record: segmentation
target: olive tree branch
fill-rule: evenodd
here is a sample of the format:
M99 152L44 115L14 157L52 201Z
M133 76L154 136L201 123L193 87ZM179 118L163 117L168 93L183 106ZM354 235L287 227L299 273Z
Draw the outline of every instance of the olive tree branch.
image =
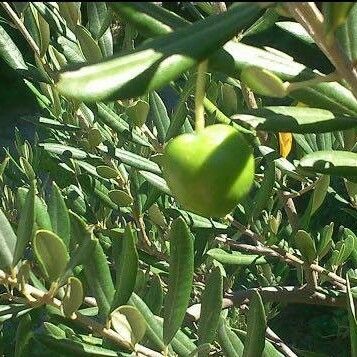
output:
M297 2L295 3L286 3L285 5L294 18L301 24L314 40L315 42L325 54L335 67L337 71L349 84L353 94L357 99L357 70L352 62L348 58L343 51L336 40L328 41L326 38L324 28L324 18L323 16L317 7L313 2Z
M82 325L92 331L97 333L103 337L112 341L120 347L132 350L130 343L122 339L118 333L111 329L97 322L78 312L76 312L72 319L74 321ZM29 284L25 284L24 286L26 293L31 295L43 304L47 304L61 310L62 301L55 297L51 297L48 295L48 291L41 290ZM9 277L4 271L0 270L0 285L11 286L20 291L20 284L16 278ZM148 357L162 357L162 354L138 344L135 347L135 351L138 353ZM33 307L33 302L26 299L28 305ZM93 304L95 300L91 300L91 303ZM15 295L13 298L16 299Z

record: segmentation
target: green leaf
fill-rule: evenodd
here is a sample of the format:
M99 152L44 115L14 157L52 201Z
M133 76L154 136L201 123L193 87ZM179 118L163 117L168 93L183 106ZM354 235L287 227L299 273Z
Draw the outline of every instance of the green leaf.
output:
M130 127L128 123L122 118L123 114L119 115L103 103L99 103L97 106L98 114L100 121L101 121L108 126L115 132L120 135L128 132L132 135L128 138L134 142L144 146L151 147L151 144L147 141L145 137L143 137L138 134L136 128L130 131Z
M237 265L266 264L267 262L264 257L260 257L259 255L249 255L238 252L229 253L219 248L214 248L209 250L206 254L223 264Z
M46 205L45 204L39 197L35 196L35 218L36 228L39 229L52 230L52 227L49 214L48 214ZM26 196L29 190L23 187L18 188L18 200L21 211L24 207Z
M132 294L129 300L129 304L135 307L141 314L145 320L147 325L146 336L155 347L160 350L165 350L165 345L163 341L162 332L163 331L162 326L159 321L156 320L155 316L141 298L137 294L133 293Z
M287 32L305 43L309 45L314 44L314 40L312 38L309 34L301 24L297 22L285 21L281 21L283 22L276 22L276 26Z
M273 73L266 69L263 69L259 67L247 66L242 71L241 75L240 80L250 88L254 92L261 95L272 97L282 98L286 96L287 92L286 87L281 79Z
M275 107L267 107L248 111L248 114L239 114L232 116L232 119L248 124L257 130L273 132L309 133L317 133L330 132L338 130L345 130L351 128L357 127L357 118L333 113L327 110L315 108L301 107L291 107L277 106Z
M344 151L334 151L320 151L314 152L303 157L300 161L300 165L303 169L314 172L323 173L329 175L333 175L351 178L356 181L357 177L357 153L350 152Z
M352 296L350 284L348 274L346 278L347 284L347 306L349 325L350 332L351 350L351 355L352 357L356 357L357 355L357 325L354 300Z
M326 35L329 40L333 40L333 34L339 26L343 25L347 20L348 15L350 11L354 4L350 2L328 2L323 4L324 23Z
M193 241L189 230L185 222L182 218L177 218L172 224L169 234L170 250L170 259L169 274L168 293L165 298L164 313L163 335L165 345L168 345L182 324L189 301L191 292L194 268L194 260Z
M315 259L316 259L317 255L315 244L313 240L309 234L305 231L303 230L299 230L296 234L294 239L296 247L299 249L304 260L311 264Z
M54 181L53 182L52 187L52 191L50 197L48 207L48 211L50 216L52 228L53 232L57 234L63 241L68 248L70 240L70 220L67 207L63 198L60 190Z
M332 237L334 225L334 222L329 223L331 224L325 226L322 231L321 234L317 247L317 252L319 259L321 259L327 254L330 249L332 245Z
M243 355L244 345L237 335L235 334L222 316L221 316L219 320L218 333L218 340L224 352L224 355L228 357L239 357Z
M8 270L13 265L16 242L17 238L9 222L1 209L0 210L0 269L4 270Z
M267 206L267 203L272 194L273 189L275 182L275 162L273 161L268 163L265 169L264 174L264 179L259 189L255 195L253 199L252 211L250 215L253 219L262 213L263 209Z
M24 205L21 211L18 225L17 234L17 239L14 254L12 266L15 267L21 258L23 258L24 252L27 244L32 241L33 233L34 235L35 215L35 181L32 181L30 189L27 194Z
M81 19L80 4L73 2L59 2L58 5L60 14L61 14L69 28L74 31L77 24Z
M147 305L153 313L157 315L160 314L163 302L163 293L162 282L159 275L154 273L153 276L150 281L150 285L144 297L144 300Z
M64 272L69 259L67 248L63 242L58 236L53 233L49 231L43 230L39 230L36 234L33 241L33 248L39 265L45 277L48 281L53 282L57 280L61 277Z
M113 153L109 148L102 145L99 149L103 152L107 153L113 157L117 158L123 163L127 165L135 168L139 170L143 170L151 172L155 174L161 174L161 170L157 164L145 158L126 150L116 148Z
M150 106L148 105L150 104L145 101L139 99L137 102L130 106L126 108L126 113L129 118L134 124L135 125L140 128L141 127L145 124L149 112Z
M219 268L217 267L212 270L207 279L205 289L202 295L201 300L201 308L199 324L198 329L198 344L201 345L205 343L212 343L214 340L217 328L218 328L219 318L221 313L223 297L223 279Z
M147 325L145 319L141 314L135 307L128 305L124 305L119 307L111 313L111 323L115 331L126 341L130 343L134 350L136 343L140 342L143 338L145 334Z
M20 51L9 35L7 33L4 28L0 24L0 57L3 58L6 63L12 68L16 70L27 70L28 68L24 61L23 57Z
M30 352L30 341L33 335L33 333L31 323L32 322L30 314L25 314L20 320L16 333L16 339L15 352L14 357L23 357L27 356Z
M128 224L125 229L124 234L122 238L122 244L120 254L115 260L117 268L116 269L116 290L113 301L111 306L111 310L113 310L119 306L126 304L131 295L134 290L137 273L138 272L139 260L138 255L135 244L136 242L136 238L134 235L134 231L130 224ZM118 244L117 240L113 242L114 246ZM118 249L115 250L118 252Z
M120 207L125 207L129 206L133 203L133 199L129 194L124 191L118 190L112 190L108 192L108 194L109 198L117 205Z
M247 334L246 338L244 342L244 346L243 357L250 357L261 356L263 352L265 345L266 318L265 313L264 306L261 297L258 292L254 291L250 300L249 309L247 317Z
M101 60L102 58L102 54L100 49L98 45L92 37L90 33L84 26L80 25L77 24L75 28L75 33L77 37L80 44L80 46L84 56L88 62L96 62Z
M205 58L213 51L221 46L255 17L259 11L259 7L254 4L242 4L231 8L226 13L211 16L192 25L143 44L131 53L94 65L60 74L57 86L60 93L68 97L84 101L98 101L106 99L137 97L145 93L162 87Z
M310 79L317 76L315 72L301 64L288 59L281 58L270 52L238 42L233 41L229 41L222 49L218 49L210 58L210 64L211 70L216 70L236 78L244 67L249 66L255 66L267 69L278 76L283 80L293 81ZM146 37L151 37L170 32L174 29L180 27L187 26L188 22L175 14L156 5L148 3L139 5L136 3L131 2L129 3L116 3L112 5L115 10L129 22L135 25L138 30ZM341 85L336 83L323 83L293 91L289 95L293 98L312 107L318 107L346 114L353 115L357 113L357 102L351 92Z
M157 92L153 92L149 94L149 100L150 108L149 117L153 120L153 124L154 124L157 130L157 135L159 143L164 143L167 132L170 125L170 119L167 112L165 105Z
M62 306L63 312L66 317L70 317L79 309L83 302L84 297L82 283L78 278L74 277L70 277L66 286L65 294L62 300Z
M100 176L107 179L115 179L117 178L119 174L114 168L108 166L102 165L100 165L96 167L96 171L98 174Z
M98 156L91 154L88 153L80 149L65 145L54 143L40 143L39 146L44 148L45 150L55 154L61 155L65 153L65 152L69 154L71 158L77 159L94 158L99 158Z
M353 62L357 59L357 38L352 34L356 33L357 27L356 18L357 20L357 5L351 2L342 4L348 4L352 7L349 12L346 22L336 30L335 36L339 44L343 49L348 58ZM333 4L338 4L337 2Z
M91 250L91 254L88 254L86 258L83 262L85 276L87 281L90 282L90 290L97 302L100 320L105 320L109 314L114 294L114 287L106 256L97 238L92 235L92 231L90 231L93 247ZM85 243L85 240L88 240L88 228L81 218L77 215L71 214L73 228L75 229L74 237L80 245Z
M151 184L156 188L165 193L169 195L172 195L170 190L167 185L166 181L161 177L153 173L146 171L141 171L143 170L139 171L140 175L142 176Z
M316 185L314 191L312 198L312 204L311 215L315 213L317 210L322 204L326 196L328 188L330 184L330 176L326 175L323 175L323 176L319 178L319 180Z

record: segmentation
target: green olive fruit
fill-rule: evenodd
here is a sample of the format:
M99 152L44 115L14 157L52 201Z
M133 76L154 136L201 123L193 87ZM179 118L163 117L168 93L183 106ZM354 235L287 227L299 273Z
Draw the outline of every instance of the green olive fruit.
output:
M210 217L222 217L229 213L250 190L254 177L254 158L251 147L237 130L230 126L222 124L215 124L207 127L197 133L183 134L169 141L165 148L162 163L163 175L171 191L178 202L186 209L203 216Z

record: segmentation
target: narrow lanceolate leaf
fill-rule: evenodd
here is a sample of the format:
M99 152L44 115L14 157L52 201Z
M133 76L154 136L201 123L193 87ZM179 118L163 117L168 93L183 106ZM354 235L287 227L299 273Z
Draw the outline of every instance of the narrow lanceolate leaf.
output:
M356 36L352 35L357 32L357 21L356 23L357 15L357 4L349 3L350 4L354 4L350 10L348 15L347 20L343 25L338 28L335 35L337 40L339 44L343 49L348 58L353 62L357 59L357 41Z
M24 60L20 51L2 26L0 24L0 57L4 59L4 60L10 67L14 69L25 70L28 68L24 61Z
M165 105L160 97L157 92L153 92L149 94L149 99L150 109L149 116L153 121L153 123L157 129L157 133L158 139L160 143L164 143L167 132L170 125L170 119L167 112Z
M53 233L49 231L43 230L39 230L36 234L33 241L33 248L39 265L47 281L53 282L57 280L61 277L64 272L69 259L67 248L63 242L58 236Z
M351 352L351 357L356 357L357 355L357 324L354 299L352 295L351 290L350 284L348 276L346 277L347 283L347 304L348 316L350 332Z
M238 265L262 264L263 264L267 263L266 262L265 258L257 255L251 255L239 253L240 252L229 253L219 248L211 248L206 254L223 264Z
M83 293L83 289L81 281L75 277L69 277L67 285L65 291L65 295L62 301L62 306L63 312L66 317L71 317L79 308L82 305L84 296Z
M334 151L317 151L307 155L302 158L300 162L300 166L304 169L314 172L323 173L330 175L334 175L349 178L356 180L357 178L357 153L344 151Z
M250 301L249 310L247 318L247 334L246 338L244 342L244 346L243 357L250 357L261 356L264 349L265 343L266 319L265 312L262 300L258 292L254 291L253 295Z
M47 208L44 202L37 196L35 196L35 218L36 228L39 229L52 230L52 227L49 214L48 213ZM19 210L22 210L24 207L26 198L28 191L29 190L23 187L18 188L17 197L17 201L19 205Z
M134 307L129 305L121 306L111 313L111 323L115 331L122 337L124 341L128 342L134 350L136 344L141 341L145 334L147 326L146 321L139 311Z
M53 232L57 234L63 241L68 248L70 238L70 221L67 207L63 198L60 190L54 181L53 183L51 195L49 200L48 211L50 216Z
M83 262L84 270L87 281L90 282L90 291L96 299L98 306L98 312L99 316L102 320L106 319L109 313L114 294L114 287L106 256L97 238L95 238L90 232L93 246L91 250L91 254L88 254L86 258ZM71 217L74 230L74 237L80 245L85 243L84 238L88 239L88 228L82 219L77 215L72 213Z
M22 357L28 355L30 352L30 341L34 333L33 334L31 315L29 314L25 314L20 320L16 333L16 339L15 352L14 357Z
M218 340L224 352L224 355L228 357L238 357L242 356L244 348L244 344L239 338L232 330L223 317L220 317L219 322L218 331Z
M202 295L201 304L201 310L199 323L198 330L199 341L199 345L206 343L212 343L215 337L216 332L218 325L222 307L223 293L223 280L220 269L217 266L209 275L207 280L205 289Z
M328 40L333 40L333 32L340 26L344 24L347 20L350 11L353 6L353 2L327 2L323 4L324 23L326 35Z
M318 183L316 184L312 198L312 203L311 214L314 214L316 211L322 204L325 199L330 183L330 176L326 175L322 175L319 179Z
M112 304L111 310L113 310L119 306L126 304L132 293L134 289L138 269L139 261L138 255L135 244L136 238L135 240L134 231L130 224L128 224L125 229L124 237L123 235L122 239L122 243L120 255L115 259L116 263L116 290ZM113 245L118 244L116 240Z
M269 163L265 169L264 174L264 179L258 191L254 197L253 202L251 214L252 219L253 219L262 213L263 209L266 207L268 200L271 196L275 181L275 162L273 161Z
M310 69L301 64L288 59L281 58L270 52L235 41L230 41L222 48L217 50L210 58L210 66L212 70L217 70L228 75L235 77L239 76L242 69L248 66L255 66L267 69L275 74L283 80L293 81L297 77L299 81L316 77L316 73ZM117 2L112 4L115 11L129 22L133 24L145 37L152 37L167 33L179 27L187 26L188 22L184 19L169 11L159 6L149 3L127 3ZM353 115L357 114L357 102L351 92L343 86L336 82L332 83L323 83L293 91L289 96L313 107L317 107L348 114ZM355 33L352 29L351 34ZM352 20L354 24L357 22Z
M129 304L135 307L141 314L144 318L147 324L146 336L155 347L160 350L165 350L165 345L163 341L162 332L162 326L159 321L155 317L155 315L151 312L149 308L144 302L137 294L133 293L129 300Z
M300 107L292 107L277 106L273 107L267 107L248 111L249 114L239 114L232 116L232 119L249 124L254 128L258 130L273 132L311 133L315 133L330 132L338 130L345 130L351 128L357 127L357 118L346 116L339 114L335 114L330 111L316 108Z
M14 256L16 241L16 237L11 226L9 222L4 214L0 208L0 269L6 270L12 266Z
M177 31L145 43L136 50L128 54L93 65L60 74L57 86L61 94L84 101L98 101L106 99L137 97L147 92L160 88L176 78L191 67L208 56L216 49L222 45L253 20L260 10L257 4L243 4L231 8L223 14L214 15Z
M34 233L35 215L35 184L34 180L31 184L31 187L27 194L24 206L20 213L20 217L17 232L17 239L16 244L13 261L13 268L23 256L26 246L32 239Z
M184 220L180 217L173 221L169 235L170 247L170 259L169 276L168 293L165 300L163 333L165 345L168 345L182 324L189 301L192 285L194 266L194 262L193 241L189 230Z

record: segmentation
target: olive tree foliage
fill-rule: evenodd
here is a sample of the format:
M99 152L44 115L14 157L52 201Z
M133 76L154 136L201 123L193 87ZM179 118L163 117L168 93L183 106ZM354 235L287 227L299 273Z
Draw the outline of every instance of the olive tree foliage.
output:
M299 339L290 346L271 329L274 317L284 312L286 304L328 306L332 311L343 308L350 345L338 347L357 357L357 324L354 299L357 284L357 143L356 3L322 3L320 9L313 3L239 3L49 2L0 3L0 60L37 102L37 111L19 119L32 123L36 135L29 141L16 129L13 148L2 148L3 159L0 166L0 354L20 356L36 355L155 356L286 356L307 355ZM254 156L254 182L246 194L224 217L202 216L186 209L187 205L174 195L163 176L166 143L215 123L233 127L250 147ZM218 204L228 182L221 179L206 192ZM185 196L194 199L206 180L202 175L202 181L188 187ZM226 152L233 165L243 158L238 146L236 152ZM207 145L205 141L197 147L197 161ZM225 165L220 173L224 179L230 168ZM206 176L218 174L212 164ZM22 97L15 100L21 106Z

